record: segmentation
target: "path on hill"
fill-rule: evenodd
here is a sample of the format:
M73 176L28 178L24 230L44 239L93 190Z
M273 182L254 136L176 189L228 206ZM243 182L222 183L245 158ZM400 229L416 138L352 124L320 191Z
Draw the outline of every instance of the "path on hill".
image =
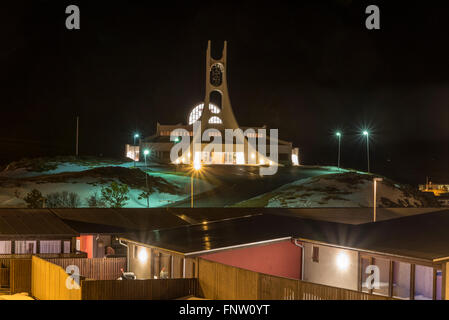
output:
M276 175L268 176L259 176L259 167L239 166L209 166L204 168L201 178L216 185L219 184L215 189L195 196L194 203L194 207L221 207L230 206L237 203L271 191L283 185L297 180L325 174L336 173L332 170L318 167L280 167ZM170 204L170 207L190 207L190 198Z

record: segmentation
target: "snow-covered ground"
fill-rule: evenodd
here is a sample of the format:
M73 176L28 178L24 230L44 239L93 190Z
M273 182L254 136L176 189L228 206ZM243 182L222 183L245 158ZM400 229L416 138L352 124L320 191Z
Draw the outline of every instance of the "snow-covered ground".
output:
M341 172L328 174L299 180L285 185L268 193L261 195L240 203L236 206L290 207L294 208L307 207L373 207L373 175L353 171L343 170ZM395 183L385 178L383 182L378 182L377 193L377 205L380 207L421 207L426 205L425 200L413 194L404 186Z
M0 173L0 177L11 178L23 178L34 177L44 175L49 175L67 172L80 172L99 167L110 166L115 166L129 168L133 167L133 162L127 162L118 164L102 163L97 163L89 165L66 162L59 162L55 164L56 168L51 170L47 170L39 172L24 168L19 168L12 170L5 170Z
M57 177L58 174L68 173L85 172L94 168L105 167L113 167L132 168L135 164L131 161L117 164L95 162L91 164L87 163L80 164L68 162L57 162L52 170L40 171L31 171L25 168L20 168L5 170L0 173L0 207L26 207L26 203L23 199L27 193L34 189L38 190L45 196L51 193L64 191L77 193L80 198L82 207L87 207L87 198L95 193L100 196L102 187L114 181L121 183L120 179L102 179L101 177L83 176L65 179L62 177L55 181L46 181L50 177ZM169 184L180 192L163 192L159 190L152 192L149 198L149 207L160 207L178 201L186 199L190 196L190 177L182 175L163 172L158 167L158 172L152 172L151 164L147 164L149 165L147 173L152 176L164 179ZM147 207L147 203L146 199L138 199L143 190L138 188L129 186L129 200L125 206L129 208L143 208ZM195 184L194 193L205 192L215 187L212 184L200 179L195 179ZM138 167L142 167L142 164L137 164Z

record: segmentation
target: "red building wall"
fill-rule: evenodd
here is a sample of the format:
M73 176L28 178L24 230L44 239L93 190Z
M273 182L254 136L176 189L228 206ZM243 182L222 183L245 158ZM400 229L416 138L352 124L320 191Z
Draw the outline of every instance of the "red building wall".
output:
M88 258L92 258L93 256L93 235L83 235L79 237L77 237L77 240L80 240L80 251L86 252Z
M257 272L278 276L299 279L301 274L301 248L297 246L289 240L278 242L278 243L262 245L250 247L233 249L201 256L201 258L212 261Z

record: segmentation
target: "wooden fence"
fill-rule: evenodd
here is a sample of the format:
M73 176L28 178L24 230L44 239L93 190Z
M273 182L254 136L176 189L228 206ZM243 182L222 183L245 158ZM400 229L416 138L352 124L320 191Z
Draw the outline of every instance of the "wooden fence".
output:
M31 258L22 258L14 259L4 258L0 258L0 287L9 288L11 293L30 292L31 290Z
M24 292L31 293L31 278L32 262L30 258L26 258L24 259L11 259L10 264L10 293L12 294Z
M68 265L74 265L78 267L80 275L84 277L89 279L102 280L115 280L121 276L121 268L126 269L126 257L120 257L118 258L93 258L89 259L85 258L79 258L45 259L45 260L62 267L65 271Z
M165 300L178 298L196 294L197 279L160 279L138 280L86 280L82 281L81 289L82 295L82 300Z
M10 277L10 259L4 258L0 258L0 287L9 287Z
M31 292L34 297L41 300L81 300L81 289L69 289L66 284L68 276L64 269L59 266L44 260L33 255L32 260L32 272Z
M202 259L199 259L198 284L198 292L199 296L209 299L226 300L390 300L391 298L340 288L311 283L298 280L273 276L242 269Z
M49 261L32 256L32 279L31 292L34 297L41 300L127 300L152 299L156 300L165 299L173 299L195 294L197 285L196 279L161 279L139 280L101 280L81 279L79 289L68 289L66 283L70 279L64 268ZM118 265L124 261L118 257L116 261L105 259L99 259L96 263L102 262L106 265L98 270L106 270L108 263ZM69 265L79 265L81 271L83 267L83 262L77 261L82 259L75 259L75 261L69 261L72 259L62 259L62 263Z

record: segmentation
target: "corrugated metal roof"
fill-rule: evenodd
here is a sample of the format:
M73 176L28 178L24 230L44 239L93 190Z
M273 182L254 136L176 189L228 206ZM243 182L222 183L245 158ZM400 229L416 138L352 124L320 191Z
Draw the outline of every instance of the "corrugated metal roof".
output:
M76 236L77 232L71 228L55 215L47 209L0 209L0 237L17 236L23 236L36 235L40 236L51 235L72 236Z

